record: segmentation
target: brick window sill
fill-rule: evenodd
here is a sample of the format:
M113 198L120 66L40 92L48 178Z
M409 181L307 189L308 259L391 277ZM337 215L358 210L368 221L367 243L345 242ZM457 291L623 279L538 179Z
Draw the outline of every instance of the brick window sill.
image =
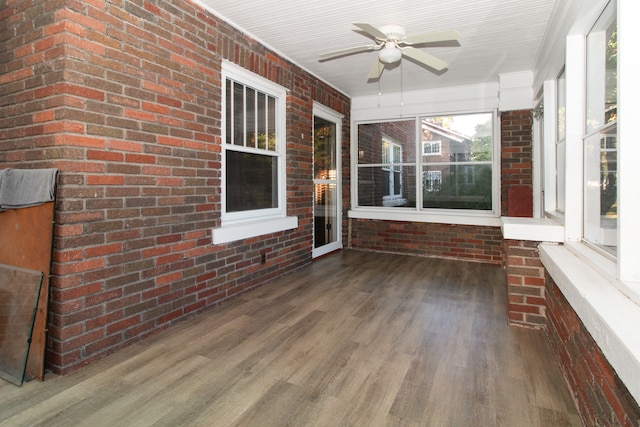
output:
M593 258L588 259L576 254L585 251L579 244L556 245L543 243L539 247L541 262L594 339L609 362L637 402L640 402L640 336L637 331L640 320L640 306L621 291L621 287L614 277L610 276L610 267L605 265L606 261L594 263ZM597 264L604 264L600 267L593 267Z

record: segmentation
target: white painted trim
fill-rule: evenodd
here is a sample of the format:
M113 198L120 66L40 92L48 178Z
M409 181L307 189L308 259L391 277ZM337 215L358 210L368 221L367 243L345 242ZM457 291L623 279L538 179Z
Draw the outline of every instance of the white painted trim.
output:
M605 277L589 263L582 260L565 246L548 244L540 244L540 259L552 278L614 369L636 401L640 403L640 335L637 330L640 323L640 306L621 292L615 284L615 278Z
M343 143L342 138L342 123L345 115L339 113L334 110L314 101L313 106L313 117L317 116L326 120L333 122L336 126L336 183L336 219L335 223L337 239L335 242L330 243L316 249L313 243L312 258L318 257L339 249L343 248L342 235L342 147ZM315 226L313 238L315 243ZM315 196L313 202L315 211ZM314 177L314 185L316 181ZM314 138L312 133L312 140Z
M480 111L495 111L499 104L499 83L492 83L415 91L404 93L389 93L377 95L354 97L351 103L351 116L352 124L358 122L368 122L422 116L474 113Z
M420 212L389 208L379 209L358 208L349 210L348 215L349 218L381 220L447 224L458 225L470 225L483 226L500 227L502 223L499 217L484 214L473 215L468 212L463 213L458 211L448 211L440 213L427 213L423 211Z
M638 197L638 183L640 183L640 168L637 163L640 158L640 144L638 144L638 119L640 115L640 85L637 78L640 73L640 57L635 49L640 41L640 26L637 19L640 14L640 3L636 0L618 0L618 70L618 183L618 231L618 276L623 282L633 284L640 293L640 254L638 243L640 239L640 197Z
M564 242L564 226L561 224L548 218L527 218L501 217L502 225L501 227L504 239L533 241L546 242Z
M566 46L567 55L565 72L566 82L566 133L565 158L566 162L565 177L565 240L577 242L581 240L583 228L583 139L585 124L584 116L586 79L585 74L585 63L586 55L584 34L578 34L567 37Z
M531 71L524 72L504 73L499 75L499 111L510 111L528 109L533 108L533 90L532 86L533 80L533 75Z
M221 244L269 234L287 230L298 228L298 217L294 217L288 216L279 218L267 219L259 221L248 222L240 224L223 226L219 228L212 229L212 244Z

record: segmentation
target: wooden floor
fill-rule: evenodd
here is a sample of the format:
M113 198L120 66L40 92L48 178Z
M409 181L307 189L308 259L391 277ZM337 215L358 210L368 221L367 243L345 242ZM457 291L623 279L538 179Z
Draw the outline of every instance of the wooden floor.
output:
M176 326L62 378L48 373L45 382L29 382L20 387L0 380L0 426L286 426L495 426L548 426L581 425L571 397L553 359L543 333L510 327L506 324L504 272L497 266L345 250L317 261L310 266L181 323Z

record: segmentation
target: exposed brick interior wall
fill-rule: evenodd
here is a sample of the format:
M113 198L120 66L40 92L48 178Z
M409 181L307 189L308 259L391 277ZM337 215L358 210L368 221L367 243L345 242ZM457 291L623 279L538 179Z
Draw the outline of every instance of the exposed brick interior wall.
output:
M539 242L504 240L504 250L507 281L508 309L508 319L511 324L539 329L543 329L546 324L546 314L544 269L539 259L537 246Z
M501 216L510 216L531 217L533 213L532 208L532 188L533 184L532 165L532 133L533 117L532 110L504 111L500 115L501 131Z
M640 426L640 408L607 360L579 318L553 280L547 273L545 277L546 286L547 322L547 333L556 358L570 386L585 425L594 426Z
M351 225L350 246L355 249L423 256L449 258L495 264L502 264L502 236L499 228L461 225L455 225L415 222L404 222L358 219L351 219Z
M47 362L50 369L63 374L156 331L181 318L311 262L312 241L312 105L315 100L344 115L343 164L348 166L349 99L188 1L41 1L4 1L0 15L3 27L0 91L0 167L59 168L61 172L56 217ZM211 229L220 225L221 105L220 63L223 57L287 88L287 214L299 217L298 229L221 245L211 245ZM349 201L348 184L342 196Z

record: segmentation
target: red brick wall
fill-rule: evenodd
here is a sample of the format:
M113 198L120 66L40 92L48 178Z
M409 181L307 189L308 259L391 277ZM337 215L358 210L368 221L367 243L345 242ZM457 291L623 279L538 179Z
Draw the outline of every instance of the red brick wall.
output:
M49 333L48 364L55 371L63 374L166 326L172 322L311 262L312 238L312 102L318 101L345 115L343 165L348 165L349 99L191 3L180 0L168 2L122 0L117 2L71 0L63 2L36 1L6 2L0 12L5 35L0 42L3 55L0 71L0 167L55 167L61 170L56 217ZM287 213L299 217L299 229L221 245L211 245L211 228L220 225L221 103L220 64L224 57L287 88ZM261 264L261 254L266 254L266 264ZM344 196L349 200L348 184Z
M532 126L533 122L532 110L504 111L500 115L501 129L501 216L508 216L531 217L533 213L532 208Z
M556 358L573 392L580 413L585 424L589 426L640 426L640 408L628 391L562 293L547 272L546 277L547 333Z
M504 240L504 251L507 277L508 313L509 324L542 329L546 326L544 269L539 259L537 246L539 242Z
M355 249L423 256L449 258L495 264L502 264L502 236L499 228L461 225L455 225L415 222L386 221L362 219L351 219L351 225L350 246Z

